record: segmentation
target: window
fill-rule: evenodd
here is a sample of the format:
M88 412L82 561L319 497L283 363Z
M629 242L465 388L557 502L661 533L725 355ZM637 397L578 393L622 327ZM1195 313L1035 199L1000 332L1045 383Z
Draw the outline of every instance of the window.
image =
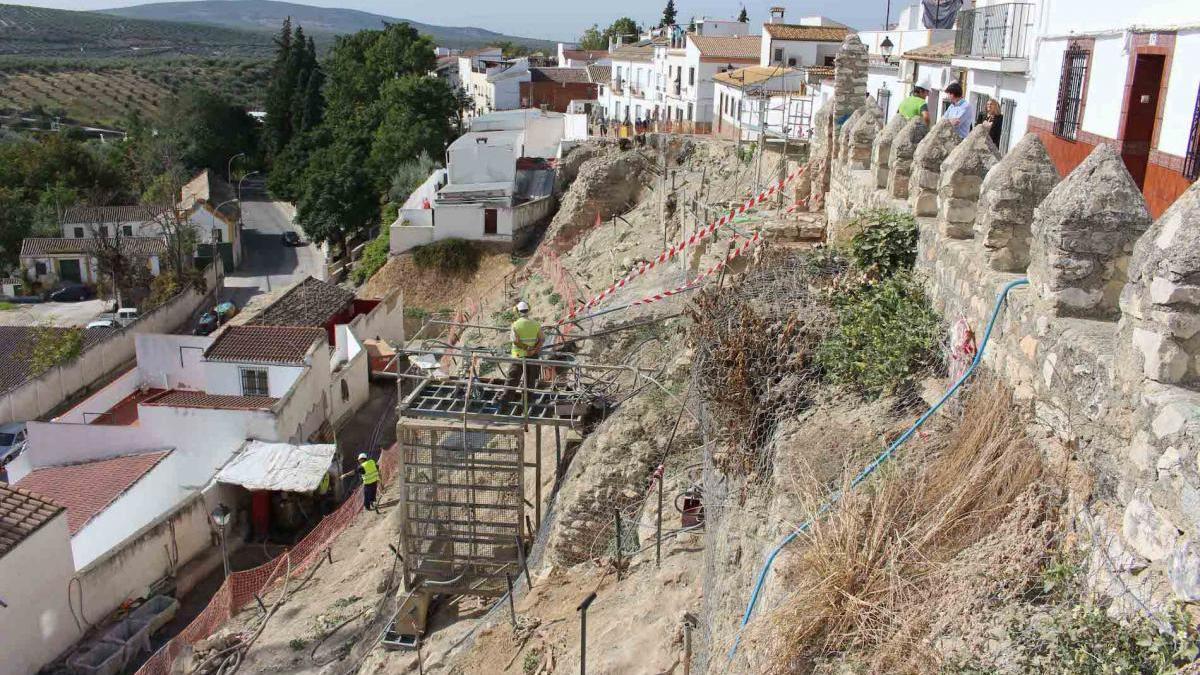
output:
M342 379L340 383L340 389L341 397L343 402L349 401L350 397L350 392L348 384L346 380Z
M784 56L784 50L781 48L775 48L774 51L773 63L782 63Z
M75 227L73 230L75 238L84 238L85 234L84 233L84 228L80 227Z
M1073 43L1064 54L1053 133L1058 136L1070 140L1075 140L1079 130L1084 99L1084 88L1090 52Z
M1194 181L1200 178L1200 90L1198 90L1193 115L1183 171L1185 178Z
M835 56L824 56L824 65L827 67L835 67Z
M1011 144L1011 133L1016 103L1013 99L1002 98L1000 102L1002 118L1002 127L999 151L1003 154L1007 153Z
M695 67L689 67L689 75L688 82L689 86L695 86Z
M266 369L254 368L240 368L243 396L269 396L268 379L268 372Z
M124 225L122 228L122 232L124 236L133 237L133 229L131 225Z
M223 231L219 228L214 228L212 231L213 238L213 242L218 244L223 242Z
M46 263L42 262L35 262L35 275L39 277L45 276L47 273L47 267Z
M98 237L104 238L108 237L108 229L106 225L101 225L97 227Z
M689 102L687 105L687 117L688 121L694 121L693 112L693 103Z

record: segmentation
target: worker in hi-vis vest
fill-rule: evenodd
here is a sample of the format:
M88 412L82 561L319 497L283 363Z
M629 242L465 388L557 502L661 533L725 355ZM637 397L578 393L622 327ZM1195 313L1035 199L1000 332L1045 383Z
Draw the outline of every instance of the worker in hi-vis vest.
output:
M924 82L914 85L914 86L911 94L900 103L897 110L900 116L906 120L910 120L920 114L924 123L928 126L930 118L927 99L929 92L929 88Z
M545 340L543 329L539 323L529 318L530 307L523 299L515 306L519 317L511 324L511 357L520 359L529 358L537 359ZM540 377L540 368L535 364L514 363L508 372L505 385L509 387L526 386L535 389ZM506 389L503 398L507 400L514 400L521 394L517 390Z
M359 453L358 458L359 465L356 472L361 476L363 485L363 505L366 510L378 510L376 504L377 491L380 478L379 464L365 453ZM342 475L343 478L350 476L355 471L351 471Z

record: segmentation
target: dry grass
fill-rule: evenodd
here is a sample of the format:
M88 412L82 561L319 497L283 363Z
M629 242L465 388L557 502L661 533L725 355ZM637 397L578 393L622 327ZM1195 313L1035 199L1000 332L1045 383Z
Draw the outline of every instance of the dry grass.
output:
M912 648L922 641L919 634L898 640L896 636L915 631L927 634L937 619L916 614L929 611L929 598L955 593L954 589L942 587L957 557L1002 530L1010 515L1041 489L1042 466L1039 455L1025 436L1019 419L1013 411L1010 391L993 381L976 382L960 415L941 417L929 443L906 450L905 460L847 497L782 566L785 588L794 589L780 607L748 635L760 653L769 655L768 672L812 672L821 662L853 653L856 659L890 664L885 670L893 672L928 670L929 661Z

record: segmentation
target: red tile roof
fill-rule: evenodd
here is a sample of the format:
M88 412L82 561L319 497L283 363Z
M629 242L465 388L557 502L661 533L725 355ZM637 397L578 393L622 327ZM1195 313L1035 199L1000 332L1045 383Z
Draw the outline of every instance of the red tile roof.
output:
M309 327L264 325L231 325L209 346L204 355L207 360L244 363L259 363L289 365L302 365L309 350L315 342L326 339L326 333L322 328Z
M183 390L169 390L140 403L145 406L154 406L232 410L271 410L279 399L266 396L246 396L210 394L201 391Z
M954 53L955 42L949 41L927 45L909 50L902 54L901 58L913 61L935 63L950 63Z
M63 511L63 507L26 490L0 483L0 557L5 554Z
M789 24L769 24L764 24L764 31L772 38L787 41L841 42L852 30L847 27L819 26L808 26Z
M65 224L96 224L152 221L169 210L171 205L94 206L78 205L65 208L61 221Z
M704 57L739 59L752 59L756 61L760 58L761 36L705 36L693 34L689 34L688 39L692 41Z
M66 508L69 532L73 535L128 490L168 455L170 451L158 451L67 465L37 468L16 483L16 487L41 495Z
M544 68L530 68L531 81L548 81L561 83L565 84L570 83L588 83L587 69L580 67L548 67Z
M590 50L564 49L562 54L566 59L575 60L591 61L608 57L608 50Z

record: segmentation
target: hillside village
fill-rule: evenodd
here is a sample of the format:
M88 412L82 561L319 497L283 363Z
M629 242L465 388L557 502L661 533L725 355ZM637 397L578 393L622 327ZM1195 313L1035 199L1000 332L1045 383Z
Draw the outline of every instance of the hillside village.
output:
M1200 77L1200 11L1188 4L920 2L890 6L878 30L774 6L764 16L692 17L670 0L656 26L624 17L566 44L441 44L404 22L321 39L289 16L276 33L259 111L207 90L189 90L157 117L128 116L119 130L4 125L0 149L0 675L302 673L1194 673L1200 666Z

